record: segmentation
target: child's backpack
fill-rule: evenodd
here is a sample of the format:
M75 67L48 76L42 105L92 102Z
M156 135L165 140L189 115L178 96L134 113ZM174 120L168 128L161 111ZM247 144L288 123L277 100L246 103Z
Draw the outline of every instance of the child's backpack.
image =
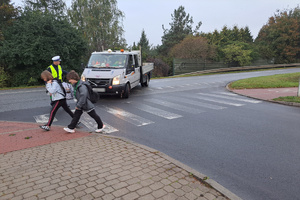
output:
M96 103L99 99L99 95L98 93L93 91L91 85L89 83L85 82L83 82L86 87L87 87L89 94L89 98L88 98L92 103Z
M71 84L64 82L63 81L62 85L64 89L66 92L66 99L69 100L74 98L73 92L73 88Z

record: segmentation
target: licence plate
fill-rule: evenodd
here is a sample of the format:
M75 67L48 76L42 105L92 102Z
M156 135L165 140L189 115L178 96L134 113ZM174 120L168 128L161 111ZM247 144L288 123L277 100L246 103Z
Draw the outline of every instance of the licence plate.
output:
M93 88L93 91L96 92L105 92L105 88Z

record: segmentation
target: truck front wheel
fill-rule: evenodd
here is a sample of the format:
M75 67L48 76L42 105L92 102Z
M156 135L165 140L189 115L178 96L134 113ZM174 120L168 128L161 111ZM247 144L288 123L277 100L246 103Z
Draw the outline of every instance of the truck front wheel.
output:
M124 92L122 94L121 92L120 98L127 98L125 99L129 98L130 92L130 85L127 83L125 86Z

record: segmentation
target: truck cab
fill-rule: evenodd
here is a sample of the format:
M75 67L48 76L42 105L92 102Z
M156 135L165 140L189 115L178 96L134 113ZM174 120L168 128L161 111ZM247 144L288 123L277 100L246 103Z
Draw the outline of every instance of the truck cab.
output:
M132 51L128 52L122 51L114 52L110 50L102 52L93 52L90 58L87 66L84 70L83 75L84 79L90 83L94 91L99 93L106 94L113 94L118 95L122 98L129 98L130 90L140 84L143 86L148 86L151 76L151 72L153 69L153 63L149 63L143 66L141 62L141 56L140 51Z

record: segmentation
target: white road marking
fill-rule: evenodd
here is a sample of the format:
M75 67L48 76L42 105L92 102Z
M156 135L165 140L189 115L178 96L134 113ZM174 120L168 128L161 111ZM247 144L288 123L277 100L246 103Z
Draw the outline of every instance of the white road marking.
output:
M41 115L33 116L35 120L37 123L46 124L49 120L49 115L51 114L45 114ZM55 117L53 121L53 122L58 121Z
M246 102L253 103L261 103L261 101L248 99L244 99L232 97L225 96L214 94L200 93L196 93L202 95L215 97L220 98L228 99L233 100Z
M217 94L221 94L231 96L240 96L236 94L235 93L227 92L226 92L216 92Z
M86 112L83 112L83 113L80 119L80 122L86 126L90 131L94 131L98 128L97 125L97 124L94 119L89 116ZM105 128L104 128L102 133L106 134L114 132L116 132L119 130L115 128L108 124L103 122L103 123L105 126Z
M192 100L190 99L179 97L175 97L173 98L172 99L172 100L180 102L189 104L193 105L207 108L217 110L224 109L227 107L224 107L216 105L205 103L197 101Z
M41 90L24 90L20 91L8 92L4 92L2 93L1 91L0 95L15 94L27 93L40 92L44 92L47 90L45 89Z
M174 119L182 117L183 116L170 112L160 109L150 106L146 105L135 105L135 107L141 110L155 115L161 117L168 119Z
M131 113L126 111L119 108L112 108L104 106L104 108L107 112L112 114L117 117L121 119L137 126L142 126L154 123L154 122L144 118Z
M215 102L217 103L230 105L235 106L242 106L245 104L240 104L228 102L220 100L213 99L205 97L199 96L195 97L195 98L208 101Z
M161 100L157 99L145 99L145 101L153 103L167 107L178 110L190 113L196 114L200 113L205 112L205 111L195 108L193 108L177 104Z

